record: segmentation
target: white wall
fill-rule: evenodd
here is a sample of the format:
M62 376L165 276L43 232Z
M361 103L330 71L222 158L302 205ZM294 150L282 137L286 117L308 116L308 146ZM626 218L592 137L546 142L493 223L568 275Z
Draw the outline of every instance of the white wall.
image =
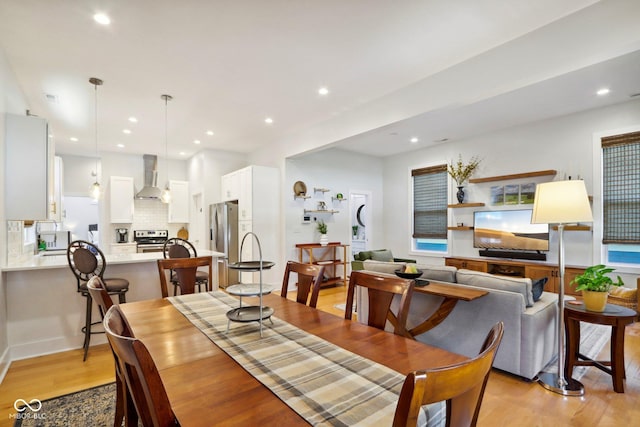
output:
M588 192L592 195L594 179L599 178L593 176L593 134L610 129L616 129L640 124L640 99L626 103L508 129L459 141L450 142L417 151L410 156L404 155L387 158L384 163L385 225L385 245L394 248L408 248L410 244L411 225L409 184L410 180L409 173L412 168L435 162L450 161L457 158L460 153L466 161L475 154L482 158L482 162L474 177L493 176L551 169L557 170L556 180L579 176L584 179ZM589 265L599 261L593 258L592 244L600 245L600 239L591 232L565 232L566 264ZM468 201L487 203L483 209L490 210L489 194L491 185L543 181L544 179L528 179L494 183L466 185ZM477 249L472 248L472 231L450 231L452 238L451 256L478 256ZM451 226L456 222L471 223L472 213L474 209L449 209ZM557 233L552 232L548 260L552 262L557 259ZM440 259L420 259L428 263L441 263ZM594 212L594 221L601 221L600 212ZM456 203L453 191L449 198Z

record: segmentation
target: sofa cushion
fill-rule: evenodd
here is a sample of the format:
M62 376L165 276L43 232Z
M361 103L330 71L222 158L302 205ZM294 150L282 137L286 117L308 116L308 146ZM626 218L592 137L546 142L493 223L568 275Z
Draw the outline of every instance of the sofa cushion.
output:
M371 259L371 251L362 251L360 252L354 256L355 260L364 261L370 259Z
M452 266L444 266L422 265L417 265L417 268L423 272L421 278L423 279L439 281L444 282L456 283L456 274L457 268Z
M367 260L363 262L363 266L364 270L368 271L379 272L390 274L395 274L395 270L402 269L406 264L402 262L386 262L371 260Z
M540 279L534 280L532 280L532 289L533 301L536 302L539 300L544 290L544 287L548 280L548 279L549 278L545 277Z
M496 275L475 271L463 269L459 269L456 274L457 283L473 286L486 288L503 290L522 294L526 306L530 307L534 304L532 290L532 281L528 278L516 278Z
M391 251L386 249L384 250L379 250L371 251L371 259L377 261L393 262L393 256Z

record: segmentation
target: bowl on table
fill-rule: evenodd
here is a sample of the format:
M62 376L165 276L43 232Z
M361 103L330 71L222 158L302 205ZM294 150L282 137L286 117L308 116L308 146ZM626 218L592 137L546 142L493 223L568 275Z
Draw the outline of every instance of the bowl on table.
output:
M399 277L406 279L416 279L420 277L423 273L423 271L419 270L415 273L411 273L405 272L401 270L395 270L395 274Z

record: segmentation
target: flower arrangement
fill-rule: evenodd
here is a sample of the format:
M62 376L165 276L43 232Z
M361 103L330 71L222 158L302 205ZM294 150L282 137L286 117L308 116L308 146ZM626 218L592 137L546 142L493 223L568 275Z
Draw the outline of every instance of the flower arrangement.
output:
M320 233L321 234L326 234L327 232L327 224L322 220L321 220L317 222L317 229Z
M462 160L461 154L457 162L449 164L447 169L449 174L456 182L458 186L461 186L473 173L480 164L480 160L477 156L473 156L466 165Z

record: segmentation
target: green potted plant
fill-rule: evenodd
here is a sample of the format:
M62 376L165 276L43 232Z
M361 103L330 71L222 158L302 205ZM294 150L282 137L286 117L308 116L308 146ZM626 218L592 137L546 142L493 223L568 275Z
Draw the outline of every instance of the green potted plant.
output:
M448 173L457 184L458 191L456 196L459 203L463 203L464 196L463 183L470 177L480 164L480 159L476 156L474 156L465 164L460 154L457 163L450 163L447 168Z
M320 237L320 244L325 247L328 243L327 230L327 225L323 220L319 220L317 223L317 229L321 236Z
M617 281L606 275L614 271L614 269L601 264L588 267L582 274L575 277L570 284L575 286L575 291L581 291L586 309L590 311L600 312L604 311L606 304L609 290L613 286L623 286L624 284L620 276L617 276Z

